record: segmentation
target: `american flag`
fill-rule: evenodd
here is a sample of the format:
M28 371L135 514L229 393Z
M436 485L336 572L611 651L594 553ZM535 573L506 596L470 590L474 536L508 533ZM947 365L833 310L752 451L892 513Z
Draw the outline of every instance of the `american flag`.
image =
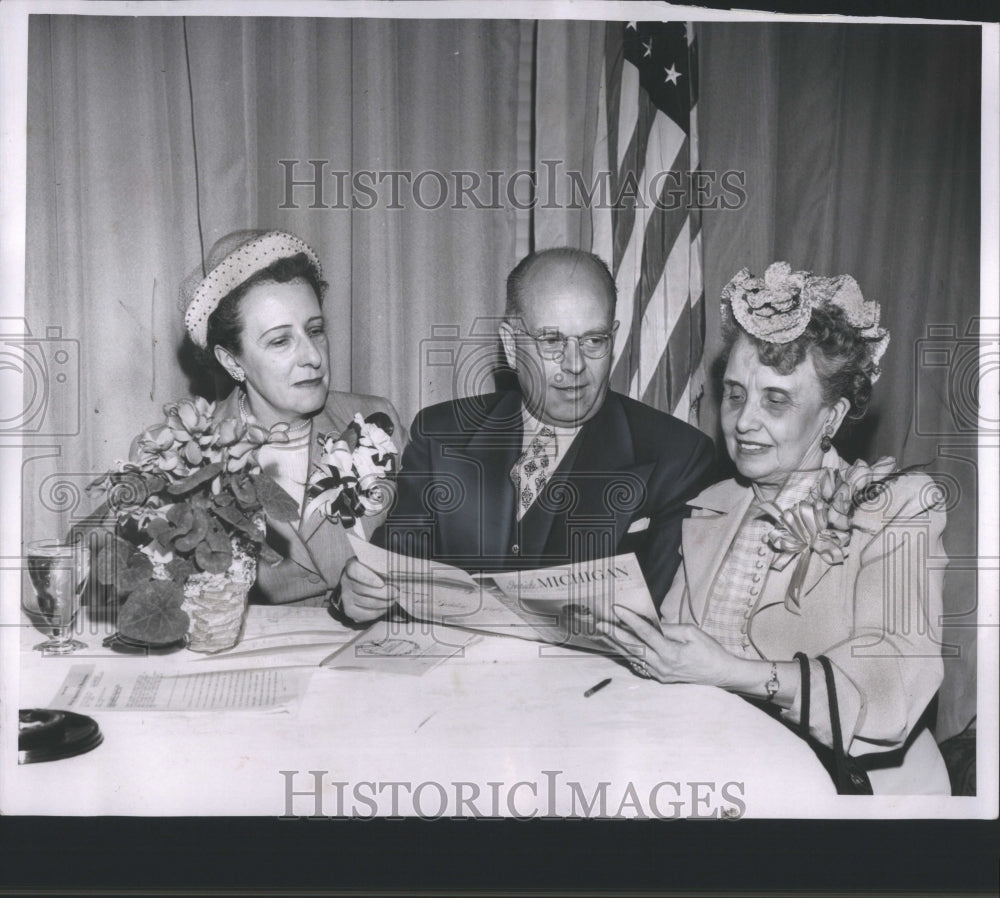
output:
M705 326L702 277L700 213L690 208L691 174L698 169L696 44L692 24L677 23L609 22L606 27L604 76L600 84L598 122L594 158L595 177L607 172L610 202L592 207L593 251L610 262L619 291L618 317L621 322L616 341L611 387L696 425L704 383L703 353Z

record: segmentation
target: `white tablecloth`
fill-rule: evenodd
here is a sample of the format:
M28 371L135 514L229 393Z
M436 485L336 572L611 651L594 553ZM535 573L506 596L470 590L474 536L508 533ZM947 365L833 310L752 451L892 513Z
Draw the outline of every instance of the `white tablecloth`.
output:
M640 679L610 659L512 638L484 637L424 675L322 669L318 663L353 635L320 609L252 607L244 642L231 654L206 658L188 651L134 659L101 649L101 633L83 634L91 649L67 658L43 657L30 649L40 635L26 625L21 638L20 707L46 707L73 664L90 663L173 673L287 665L312 672L302 703L292 712L94 711L105 743L80 757L8 768L2 811L13 814L356 816L407 814L442 816L815 816L816 801L834 795L833 784L808 747L783 726L739 697L711 687L659 684ZM314 634L289 639L313 645L245 655L257 638L278 628ZM588 698L583 692L608 676L613 682Z

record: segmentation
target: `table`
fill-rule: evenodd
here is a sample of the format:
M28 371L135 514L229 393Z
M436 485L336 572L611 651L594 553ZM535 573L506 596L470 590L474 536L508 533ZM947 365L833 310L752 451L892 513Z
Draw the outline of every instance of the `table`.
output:
M187 651L135 659L101 648L101 621L81 624L89 650L69 657L42 657L31 649L40 635L27 624L21 632L20 707L44 707L54 696L71 665L87 662L169 673L283 666L312 671L302 703L293 712L95 711L105 742L87 755L6 769L2 811L11 814L103 815L438 816L817 817L817 804L836 794L830 779L809 748L785 727L739 697L711 687L659 684L638 678L612 659L508 637L485 636L423 675L322 669L318 663L355 634L316 608L252 606L243 643L228 655L204 656ZM262 635L279 629L314 633L311 644L243 655ZM584 692L608 676L612 682L587 698Z

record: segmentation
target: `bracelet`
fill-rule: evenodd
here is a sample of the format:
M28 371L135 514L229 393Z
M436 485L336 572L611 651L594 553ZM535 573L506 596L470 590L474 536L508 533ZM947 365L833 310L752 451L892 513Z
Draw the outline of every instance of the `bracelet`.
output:
M771 668L769 680L765 683L766 697L766 701L770 702L773 701L780 688L780 683L778 677L777 662L771 662Z

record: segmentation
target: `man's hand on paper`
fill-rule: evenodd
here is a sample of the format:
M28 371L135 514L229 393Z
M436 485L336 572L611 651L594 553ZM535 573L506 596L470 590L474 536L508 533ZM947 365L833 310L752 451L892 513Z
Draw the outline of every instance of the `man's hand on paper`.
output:
M384 582L376 572L363 564L356 558L351 558L346 565L340 581L341 590L340 597L344 611L353 621L364 622L374 620L386 614L396 601L397 590Z

